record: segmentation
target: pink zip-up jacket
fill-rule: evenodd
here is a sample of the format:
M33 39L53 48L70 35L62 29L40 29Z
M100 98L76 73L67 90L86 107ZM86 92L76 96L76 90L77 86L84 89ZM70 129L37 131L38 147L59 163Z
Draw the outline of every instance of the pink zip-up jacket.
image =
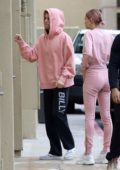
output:
M112 35L106 31L101 29L102 28L95 28L95 29L87 31L84 36L83 54L82 62L81 64L82 70L95 69L101 69L108 68L106 67L109 62L111 47L114 39Z
M38 74L40 82L40 88L43 89L50 89L55 88L55 82L59 80L60 80L64 83L64 87L69 87L73 85L74 83L75 70L74 53L72 42L71 38L63 31L64 25L64 15L62 11L58 9L54 8L50 8L44 11L48 11L50 20L50 30L48 35L45 31L45 33L39 37L39 38L32 49L23 39L19 44L20 50L22 57L31 62L37 61L38 65Z

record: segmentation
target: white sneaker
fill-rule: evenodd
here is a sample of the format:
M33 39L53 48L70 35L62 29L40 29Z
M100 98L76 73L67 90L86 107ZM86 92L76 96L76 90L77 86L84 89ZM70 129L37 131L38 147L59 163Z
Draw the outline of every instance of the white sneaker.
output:
M108 162L106 158L106 153L100 153L96 160L96 163L105 164L109 163Z
M64 160L72 160L74 158L75 152L75 148L68 150L67 151L64 156Z
M84 155L83 157L82 164L85 165L94 165L95 163L95 162L94 158L92 154L88 154L90 155Z
M40 160L61 160L63 158L61 156L53 155L48 153L48 154L40 157Z

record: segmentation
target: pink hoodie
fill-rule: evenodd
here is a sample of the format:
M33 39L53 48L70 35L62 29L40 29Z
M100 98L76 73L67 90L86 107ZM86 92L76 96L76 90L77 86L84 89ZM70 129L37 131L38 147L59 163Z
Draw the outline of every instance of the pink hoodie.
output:
M50 30L48 35L46 32L38 38L38 40L32 49L25 41L21 41L19 44L21 55L27 60L31 62L37 61L38 63L38 71L40 82L40 88L43 89L50 89L55 88L54 83L59 80L60 80L64 83L64 87L68 87L73 85L74 83L75 68L74 55L72 41L70 37L63 31L64 25L64 15L62 11L58 9L54 8L50 8L44 11L48 11L50 20Z

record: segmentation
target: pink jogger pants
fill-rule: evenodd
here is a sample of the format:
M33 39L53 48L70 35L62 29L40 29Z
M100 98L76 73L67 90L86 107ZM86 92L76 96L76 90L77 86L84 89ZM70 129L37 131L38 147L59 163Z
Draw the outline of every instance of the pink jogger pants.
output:
M90 69L86 71L85 79L83 87L83 94L85 110L85 140L86 154L90 154L92 152L93 146L94 125L95 114L96 102L97 98L98 100L99 106L101 119L103 123L104 129L104 134L103 151L106 152L109 150L112 132L112 123L110 113L110 90L108 78L108 71L105 67L104 69Z

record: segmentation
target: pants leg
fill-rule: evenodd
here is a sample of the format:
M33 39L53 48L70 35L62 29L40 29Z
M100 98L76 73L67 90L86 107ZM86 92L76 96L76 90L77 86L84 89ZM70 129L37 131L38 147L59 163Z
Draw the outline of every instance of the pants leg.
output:
M103 104L101 105L102 100L101 98L103 97L104 93L101 93L101 92L105 90L108 96L110 92L108 77L108 71L105 67L105 69L88 69L86 72L85 77L85 81L83 87L84 100L85 108L85 123L86 141L86 154L90 154L92 151L93 142L94 126L95 110L96 102L96 98L97 98L99 94L101 94L99 97L100 100L101 102L100 101L101 110L105 109L103 110L106 112L105 108L103 108ZM110 125L106 125L106 120L105 115L106 113L104 113L103 119L105 126L105 134L109 135L108 134L108 126ZM108 97L107 95L108 98L105 97L106 100L104 100L105 103L107 101L107 104L109 104L107 107L108 111L107 112L111 109L109 108L110 104L109 103L107 100L109 99L109 95ZM105 138L105 145L107 148L108 143L107 138ZM101 96L102 94L102 97ZM111 129L110 130L111 132ZM107 141L107 144L106 143Z
M69 89L68 88L64 88L60 89L56 88L55 90L54 88L54 100L53 104L54 108L53 106L54 121L56 125L56 129L61 140L64 148L68 150L74 148L75 146L73 137L69 127L66 113L66 110L68 102Z
M110 148L110 152L109 152L106 157L109 161L110 160L112 159L120 156L120 104L115 104L114 110L115 108L114 113L114 121L113 132L111 142Z
M112 133L112 122L110 114L110 92L108 88L108 91L105 91L103 88L99 93L98 97L98 101L100 109L101 120L102 120L104 127L104 139L103 150L104 152L108 152L110 148L110 144Z
M50 144L50 149L49 153L52 153L50 154L61 156L62 154L62 150L59 136L56 129L56 123L54 122L53 107L54 94L54 90L52 89L48 90L50 89L46 90L45 88L44 93L44 103L45 117L45 121L46 131Z
M85 109L85 150L86 148L85 153L87 154L91 154L92 152L93 144L94 128L95 112L96 103L97 93L93 90L92 90L91 86L90 88L88 83L86 83L85 85L84 83L83 90L84 103Z

